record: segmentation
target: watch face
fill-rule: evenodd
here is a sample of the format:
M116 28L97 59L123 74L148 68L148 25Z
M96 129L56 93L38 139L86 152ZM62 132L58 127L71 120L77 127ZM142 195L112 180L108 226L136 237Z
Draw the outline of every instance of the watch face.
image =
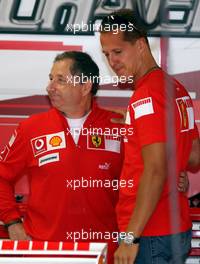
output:
M134 237L132 234L127 234L124 239L124 242L127 244L132 244L135 238Z

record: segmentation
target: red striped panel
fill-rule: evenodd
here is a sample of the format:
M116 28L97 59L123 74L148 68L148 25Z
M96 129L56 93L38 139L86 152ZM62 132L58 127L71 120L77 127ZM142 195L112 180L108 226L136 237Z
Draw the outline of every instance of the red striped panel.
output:
M62 249L63 250L74 250L74 243L70 242L63 242Z
M60 243L62 243L62 250L75 250L75 243L71 242L52 242L36 241L18 241L8 240L10 241L4 240L6 241L2 241L2 247L0 250L14 250L14 243L18 244L17 245L16 249L19 250L40 250L44 251L49 250L59 250L59 247ZM90 247L90 243L84 242L79 242L81 243L77 243L77 250L82 250L89 251ZM30 244L31 242L32 244L32 248L29 248ZM47 248L45 250L45 243L47 244Z
M2 246L2 250L13 250L14 248L14 241L12 240L10 241L3 241Z
M28 250L29 248L30 241L18 241L17 246L17 250Z
M3 40L1 41L0 42L0 49L3 50L29 50L27 51L34 50L57 50L68 51L73 50L80 51L82 50L82 46L76 45L64 45L63 42L59 42L43 41L11 41Z
M59 250L59 248L60 242L48 242L47 249L48 250Z
M89 250L90 243L84 243L86 242L80 243L82 242L78 243L77 250Z
M32 248L32 250L44 250L44 242L42 241L33 241Z

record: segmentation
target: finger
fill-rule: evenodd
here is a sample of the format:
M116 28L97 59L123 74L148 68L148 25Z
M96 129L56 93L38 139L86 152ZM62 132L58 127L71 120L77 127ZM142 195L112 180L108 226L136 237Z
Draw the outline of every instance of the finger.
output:
M180 174L181 177L183 177L187 176L187 172L185 171L181 171Z
M130 257L128 260L127 264L131 264L135 263L133 258Z
M116 113L120 114L124 116L125 116L127 111L126 110L126 109L121 108L117 108L103 107L103 109Z
M119 260L118 256L114 256L114 264L119 264Z
M179 177L179 183L182 182L180 183L184 183L186 179L184 178L186 177Z
M129 264L129 262L127 258L126 257L122 259L122 263L125 264ZM131 264L132 264L132 263L131 262Z

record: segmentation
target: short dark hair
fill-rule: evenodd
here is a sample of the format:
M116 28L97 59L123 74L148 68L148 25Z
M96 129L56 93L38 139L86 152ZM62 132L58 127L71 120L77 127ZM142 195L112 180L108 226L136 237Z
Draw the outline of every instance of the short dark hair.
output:
M105 33L111 31L113 31L113 27L117 27L120 31L119 25L124 25L125 26L125 30L123 30L124 40L127 41L132 41L136 39L142 38L146 38L145 39L148 44L147 34L146 30L140 18L135 14L133 10L129 9L121 9L119 10L111 13L105 17L103 19L100 26L100 31L101 33Z
M73 63L70 68L70 71L73 76L76 75L81 76L81 75L92 81L92 87L91 91L92 95L96 94L99 87L99 68L90 55L84 52L76 51L67 51L57 55L54 60L54 63L60 61L67 60L65 59L70 59L74 62Z

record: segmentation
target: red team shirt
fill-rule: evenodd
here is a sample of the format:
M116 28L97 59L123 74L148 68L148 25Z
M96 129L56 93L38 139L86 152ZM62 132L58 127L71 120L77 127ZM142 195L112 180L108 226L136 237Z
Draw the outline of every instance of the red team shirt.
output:
M30 185L30 192L26 214L24 218L24 226L27 234L36 240L64 241L71 238L66 233L86 231L90 233L94 231L103 233L108 232L112 233L118 231L115 210L116 203L118 199L118 191L112 188L117 184L112 185L112 181L119 179L123 157L122 150L121 137L115 134L120 131L121 126L111 123L110 119L117 116L110 112L99 108L94 102L92 110L82 127L86 128L80 136L77 146L69 132L69 127L65 118L61 113L54 108L45 113L34 115L21 123L9 143L1 154L0 169L0 220L7 222L20 217L13 195L13 191L11 185L21 176L26 172ZM88 180L88 183L83 183L83 187L73 189L73 182L76 180L81 181L81 179ZM100 180L104 183L103 187L94 187L95 185L85 186L93 180ZM79 239L83 241L100 241L109 242L109 240L89 237L88 239ZM100 135L102 130L105 135ZM91 135L86 131L92 131ZM95 131L93 128L100 129Z
M117 214L120 231L125 231L135 206L136 198L140 177L143 171L143 163L141 151L144 146L150 144L167 141L166 124L166 115L169 108L167 105L165 92L166 82L170 78L173 83L175 98L173 101L175 113L175 143L177 147L176 154L177 168L176 172L178 184L179 172L186 169L189 155L191 150L192 141L198 134L194 121L194 115L192 101L184 87L178 82L165 74L161 69L157 69L142 77L136 84L135 91L130 101L126 123L133 128L134 134L126 136L125 143L125 159L120 179L127 180L133 179L134 188L120 188L119 202L117 208ZM169 180L167 179L159 201L155 210L144 229L142 236L152 236L172 234L170 218L170 214L174 212L170 209L170 196L173 194L169 184ZM178 192L178 204L180 207L180 228L177 232L188 230L191 226L191 221L189 217L188 199L184 193Z

